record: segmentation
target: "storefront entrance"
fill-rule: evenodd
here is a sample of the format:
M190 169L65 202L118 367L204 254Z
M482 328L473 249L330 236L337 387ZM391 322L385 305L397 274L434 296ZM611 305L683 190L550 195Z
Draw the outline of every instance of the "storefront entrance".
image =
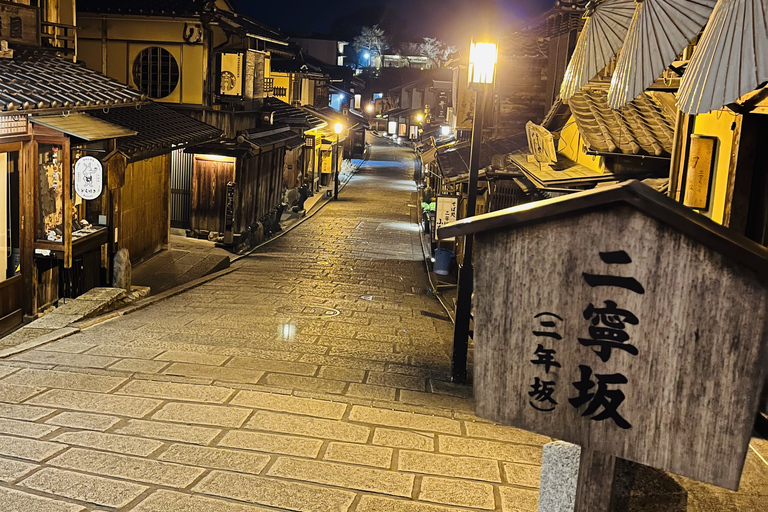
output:
M22 320L23 279L21 273L19 225L19 189L18 151L8 153L0 153L0 305L0 336L20 324Z

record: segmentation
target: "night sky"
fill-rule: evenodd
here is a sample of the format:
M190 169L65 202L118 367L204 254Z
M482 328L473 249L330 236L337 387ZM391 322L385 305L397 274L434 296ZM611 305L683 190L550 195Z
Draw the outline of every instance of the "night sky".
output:
M423 37L437 37L452 44L461 45L470 38L483 19L491 20L497 30L504 30L519 20L546 10L554 5L555 0L342 0L338 2L310 0L275 0L268 2L260 0L235 0L235 4L242 12L290 34L301 35L325 35L351 41L352 36L360 30L356 27L378 23L396 40L419 40Z

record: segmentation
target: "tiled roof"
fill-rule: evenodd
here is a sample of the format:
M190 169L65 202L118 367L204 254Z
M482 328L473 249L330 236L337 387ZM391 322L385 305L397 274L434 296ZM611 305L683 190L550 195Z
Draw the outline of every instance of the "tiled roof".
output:
M438 149L438 160L441 173L445 178L455 177L460 175L469 173L470 153L470 142L463 142L455 145ZM521 136L502 139L493 139L484 141L481 147L480 162L479 167L481 169L491 165L493 156L498 155L505 155L518 152L528 148L527 136L521 134Z
M49 53L38 51L15 50L14 59L0 59L0 111L33 111L43 109L83 109L91 107L113 107L119 105L138 103L145 100L145 96L123 84L69 60Z
M295 107L275 97L269 97L264 99L264 111L274 112L274 122L278 124L286 124L292 127L301 128L314 128L322 125L325 122L310 112L306 110Z
M642 155L669 156L672 151L675 124L674 95L670 93L654 92L646 92L620 110L613 110L608 105L606 91L583 91L573 96L569 101L570 108L580 132L589 150L601 153L612 153L630 155Z
M139 160L167 153L171 151L188 145L206 142L219 138L222 134L220 130L157 103L149 103L138 108L134 107L125 107L92 111L88 113L100 119L137 131L137 135L117 139L117 149L127 156L129 160Z
M77 5L78 11L93 13L164 15L170 16L177 15L194 15L202 11L208 0L132 0L125 2L115 2L100 0L78 0Z
M250 132L247 135L247 139L253 144L261 148L280 143L287 143L300 137L303 142L303 138L293 132L287 127L283 128L279 128L269 130Z

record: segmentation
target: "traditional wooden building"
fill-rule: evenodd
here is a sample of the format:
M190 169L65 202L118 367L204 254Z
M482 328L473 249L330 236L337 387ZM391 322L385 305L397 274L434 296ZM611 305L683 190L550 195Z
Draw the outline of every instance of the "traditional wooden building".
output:
M171 224L176 227L212 232L228 237L274 215L282 203L285 167L298 165L303 139L275 119L273 109L265 103L265 98L277 96L289 104L329 100L315 82L325 80L321 72L316 77L309 71L297 69L295 73L282 73L271 64L290 58L297 49L278 31L236 12L230 2L178 1L155 2L144 0L118 7L102 2L83 0L80 4L82 57L88 65L139 89L163 104L215 127L225 134L221 143L197 145L193 149L177 150L171 158ZM292 161L286 165L286 153Z

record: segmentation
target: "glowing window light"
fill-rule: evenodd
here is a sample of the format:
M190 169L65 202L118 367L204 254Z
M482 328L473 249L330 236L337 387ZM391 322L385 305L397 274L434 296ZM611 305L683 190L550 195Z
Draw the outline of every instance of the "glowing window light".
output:
M491 84L494 80L495 69L497 61L497 46L492 43L471 43L469 62L469 77L470 83L485 84Z
M450 135L451 131L451 130L450 126L446 125L442 125L444 126L441 126L440 132L442 136L446 136Z

